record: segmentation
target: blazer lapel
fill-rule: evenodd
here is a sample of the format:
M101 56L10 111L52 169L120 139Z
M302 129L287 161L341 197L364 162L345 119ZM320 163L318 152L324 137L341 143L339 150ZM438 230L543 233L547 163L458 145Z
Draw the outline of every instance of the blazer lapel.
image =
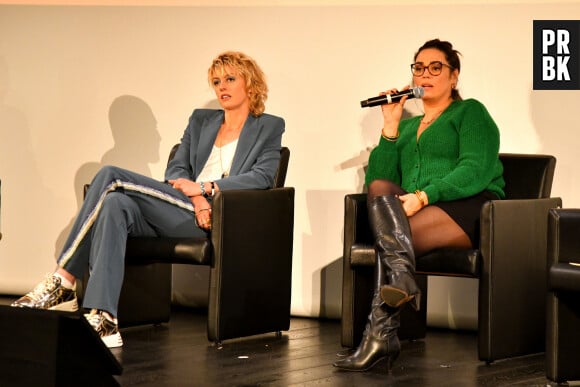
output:
M239 173L244 163L251 151L259 135L258 120L257 118L250 114L245 123L239 138L238 143L230 171L231 176Z
M221 114L216 114L207 118L207 125L202 125L203 129L200 134L200 137L198 147L195 151L196 159L195 163L196 167L195 176L199 176L208 159L210 154L213 149L218 132L223 122L224 116L223 111L220 111Z

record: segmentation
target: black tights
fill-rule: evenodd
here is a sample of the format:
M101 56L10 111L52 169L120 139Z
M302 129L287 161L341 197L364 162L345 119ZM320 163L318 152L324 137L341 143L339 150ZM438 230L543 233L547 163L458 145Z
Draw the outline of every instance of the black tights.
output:
M420 256L433 249L445 247L470 248L472 247L470 239L460 226L444 211L439 207L430 205L422 209L414 215L409 218L410 225L414 250L416 256ZM369 202L374 198L378 196L393 195L404 195L408 193L399 186L388 180L374 180L369 184L367 198Z

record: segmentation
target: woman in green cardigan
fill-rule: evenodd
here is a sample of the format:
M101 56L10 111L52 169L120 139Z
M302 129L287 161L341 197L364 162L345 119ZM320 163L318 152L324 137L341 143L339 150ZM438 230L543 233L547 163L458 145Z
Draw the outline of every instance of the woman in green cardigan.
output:
M371 310L361 343L354 353L333 364L338 368L351 371L366 371L386 357L389 370L400 351L400 343L397 336L401 306L408 302L417 310L419 306L420 291L414 280L415 256L440 247L478 248L478 227L481 207L486 200L504 198L503 168L499 159L499 130L485 107L474 99L462 100L456 88L460 71L459 52L454 49L451 43L435 39L427 42L416 52L411 68L414 86L423 87L424 115L402 120L404 97L397 103L381 105L384 121L379 145L371 152L366 178L369 220L375 241L377 256L376 281ZM382 94L392 94L399 90L392 89Z

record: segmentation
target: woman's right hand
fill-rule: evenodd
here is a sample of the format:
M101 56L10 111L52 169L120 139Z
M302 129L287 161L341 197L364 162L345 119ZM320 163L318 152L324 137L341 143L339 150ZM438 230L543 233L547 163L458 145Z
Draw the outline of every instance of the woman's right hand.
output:
M381 105L383 116L383 120L384 122L382 131L382 135L388 137L394 137L398 136L398 126L403 114L403 108L404 104L408 97L404 96L397 102L389 104L385 104ZM393 94L400 91L397 89L391 89L387 91L379 94L382 95ZM407 85L401 91L408 90L411 86Z
M190 197L201 195L201 191L199 183L197 183L191 180L183 178L179 178L174 180L168 180L168 183L172 185L173 188L178 190L187 196Z

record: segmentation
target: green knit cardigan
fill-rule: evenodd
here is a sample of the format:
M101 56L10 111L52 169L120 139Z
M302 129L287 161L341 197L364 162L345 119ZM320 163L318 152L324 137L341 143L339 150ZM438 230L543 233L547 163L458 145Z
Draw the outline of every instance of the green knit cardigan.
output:
M401 120L399 127L399 138L394 142L388 141L381 136L379 143L371 152L365 179L367 185L375 179L387 179L398 184L409 193L418 190L426 191L430 205L439 201L451 201L475 195L485 190L496 193L499 198L504 198L503 167L499 159L499 130L484 105L474 99L455 101L425 130L417 142L417 132L422 116Z

